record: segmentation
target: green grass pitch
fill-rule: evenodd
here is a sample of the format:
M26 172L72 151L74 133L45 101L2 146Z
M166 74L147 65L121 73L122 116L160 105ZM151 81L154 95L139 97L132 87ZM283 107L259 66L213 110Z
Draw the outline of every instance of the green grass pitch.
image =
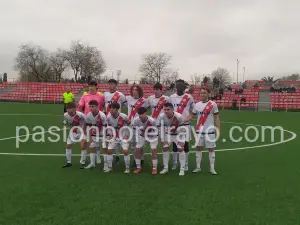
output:
M69 225L94 224L141 224L181 225L185 224L206 225L216 224L225 225L242 225L246 224L261 225L293 225L300 224L299 210L300 206L300 166L299 138L293 138L299 134L299 113L253 112L221 111L221 137L217 144L216 161L217 177L209 174L209 162L207 153L203 153L202 166L202 172L194 175L191 171L195 166L195 154L191 153L189 158L190 170L183 178L178 176L178 171L171 171L165 175L153 176L147 162L141 174L124 175L123 156L121 165L115 165L114 172L107 174L103 173L99 166L93 170L79 170L79 156L73 156L73 167L66 169L61 168L65 160L65 146L64 142L54 143L35 143L31 141L20 143L20 148L16 148L16 126L27 125L30 129L38 125L47 128L54 125L62 127L62 105L51 105L8 103L0 103L0 146L0 224L6 225L51 224ZM276 132L274 137L276 143L272 143L271 136L267 132L264 143L260 140L250 143L243 141L239 143L235 143L229 140L229 129L238 125L243 129L247 128L247 124L281 126L285 129L284 136L285 143L279 143L280 132ZM43 155L11 155L11 153L30 153ZM72 154L80 154L79 146L75 146ZM249 138L253 138L255 134L254 130L249 129ZM55 156L50 156L46 154L62 154ZM23 115L25 114L42 114L40 115ZM145 160L150 160L149 154ZM46 132L45 137L50 137ZM238 130L235 135L239 135Z

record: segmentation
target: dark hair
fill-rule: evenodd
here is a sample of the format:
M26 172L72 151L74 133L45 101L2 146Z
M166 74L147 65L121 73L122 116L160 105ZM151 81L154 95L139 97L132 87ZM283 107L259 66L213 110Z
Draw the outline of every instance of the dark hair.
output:
M186 85L184 83L180 82L179 82L177 83L176 84L176 88L179 92L183 92L186 88Z
M76 108L76 104L73 102L69 102L71 103L67 103L66 106L67 109L71 109Z
M89 86L97 86L97 82L94 80L92 80L89 82Z
M138 110L138 114L140 115L146 113L147 111L148 110L144 107L140 107Z
M169 102L168 102L164 104L164 107L170 107L170 108L174 109L173 104Z
M110 108L113 109L120 109L120 104L116 102L114 102L110 104Z
M162 90L162 85L161 84L157 82L153 87L153 89L157 89Z
M113 79L111 79L107 82L110 84L116 84L117 85L118 84L117 80Z
M181 83L185 84L185 81L181 79L177 79L179 80L176 80L176 84Z
M91 100L89 103L90 107L91 105L95 106L98 106L99 105L97 101L95 100Z
M136 88L137 88L137 90L140 98L141 97L143 96L143 89L138 85L132 85L130 91L131 96L133 96L133 89Z
M201 87L200 90L201 92L202 89L207 91L209 94L210 92L209 88L205 87Z

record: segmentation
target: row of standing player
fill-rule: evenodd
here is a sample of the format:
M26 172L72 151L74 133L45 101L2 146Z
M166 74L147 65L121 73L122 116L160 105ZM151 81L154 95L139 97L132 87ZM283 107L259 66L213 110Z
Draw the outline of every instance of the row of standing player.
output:
M143 98L143 91L140 86L134 85L131 88L131 96L124 96L121 92L117 91L117 81L111 79L109 82L110 92L105 92L104 95L98 95L96 89L97 84L94 80L89 83L90 92L82 97L78 105L77 112L72 108L73 112L64 114L66 118L72 126L79 124L73 121L75 113L84 109L85 116L94 108L98 109L94 113L100 112L105 108L106 115L112 114L111 109L112 103L119 103L119 105L126 105L128 108L128 124L133 124L134 119L140 117L147 113L138 112L140 108L152 108L152 115L147 119L152 118L157 121L160 115L164 115L166 110L163 110L165 103L172 103L165 109L169 109L172 113L168 119L171 124L174 124L175 115L180 115L181 125L190 130L190 122L193 118L193 115L198 115L198 120L196 130L205 130L205 132L201 132L197 135L201 136L196 140L199 140L198 147L196 154L196 160L197 168L192 172L201 172L201 167L202 151L204 146L209 149L210 170L212 174L216 174L214 167L215 155L214 151L215 145L211 136L215 135L213 130L206 130L213 125L215 119L218 130L220 129L220 122L218 114L218 109L215 103L208 100L208 94L209 90L205 89L201 89L200 94L201 102L195 104L191 95L184 93L185 87L183 83L176 84L177 92L169 97L162 95L162 86L158 84L153 85L154 94L147 99ZM188 170L188 161L190 134L187 134L185 143L173 143L173 170L177 168L178 151L181 164L181 175ZM139 143L133 141L130 146L135 154L136 172L137 174L141 170L140 165L143 160L143 150ZM104 142L104 160L105 164L104 169L107 172L111 171L111 166L112 157L109 151L117 147L115 146L107 146ZM168 173L168 168L169 154L167 150L170 143L163 143L163 154L164 168L161 173ZM97 163L101 163L100 152L100 144L95 144L96 151L95 155L92 148L90 156L91 160L97 159ZM66 154L68 163L63 167L69 167L71 163L70 159L71 147L67 142ZM156 175L157 157L157 153L152 151L153 155L152 163L154 168L152 172ZM82 142L82 148L81 159L86 158L86 143ZM88 104L94 99L98 103L97 108ZM128 167L128 160L127 153L125 150L124 155L125 163ZM125 172L129 173L129 166ZM95 118L96 113L90 116ZM95 166L90 164L87 168ZM119 159L117 150L117 155L116 160ZM85 160L81 160L82 164ZM119 112L117 115L121 115ZM173 108L175 112L173 113ZM184 158L184 167L183 165Z

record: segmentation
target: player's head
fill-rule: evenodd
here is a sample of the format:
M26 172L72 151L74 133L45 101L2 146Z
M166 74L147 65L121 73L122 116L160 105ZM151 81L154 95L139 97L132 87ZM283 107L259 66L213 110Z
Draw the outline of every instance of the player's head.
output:
M67 103L66 107L67 111L67 113L71 116L75 115L76 111L76 104L73 102L69 102L71 103Z
M167 114L165 115L169 117L173 116L174 111L174 107L173 107L172 103L167 102L167 103L164 104L164 113Z
M155 95L156 96L161 96L162 91L162 87L163 88L161 84L157 82L153 87Z
M66 86L66 91L68 94L71 90L72 89L68 86Z
M110 79L108 82L110 91L112 92L116 91L117 85L118 84L117 80L114 79Z
M138 85L132 85L130 90L131 96L135 98L139 98L143 96L143 89Z
M141 107L138 109L138 113L139 117L142 121L146 120L147 116L147 109L145 107Z
M176 88L178 96L179 95L183 95L186 88L186 86L184 82L178 81L176 83Z
M119 113L118 112L120 108L120 104L116 102L114 102L110 104L110 111L111 115L115 115Z
M204 87L203 86L200 90L199 94L200 98L200 101L204 101L208 100L209 95L210 91L208 88Z
M98 105L99 105L97 101L95 100L91 100L89 103L90 111L93 113L97 113L98 111Z
M97 91L97 82L95 80L91 80L89 83L89 91L93 93L96 93Z

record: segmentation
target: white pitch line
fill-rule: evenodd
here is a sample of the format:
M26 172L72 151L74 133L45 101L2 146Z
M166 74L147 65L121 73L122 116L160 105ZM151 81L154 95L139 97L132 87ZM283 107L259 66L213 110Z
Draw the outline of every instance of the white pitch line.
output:
M31 136L38 133L39 134L43 134L48 133L51 131L47 131L43 132L39 132L26 135L22 135L10 137L0 139L0 141L12 139L14 139L18 137L18 138L26 136ZM60 131L66 128L61 128L57 131Z
M288 132L293 136L288 139L278 142L262 145L251 146L236 148L222 149L218 149L214 150L217 152L234 151L249 149L257 148L268 147L285 143L293 140L297 137L296 133L293 132L288 130L284 130L284 132ZM65 156L65 154L48 154L28 153L0 153L0 155L8 155L27 156ZM223 123L238 124L242 125L261 126L266 126L268 125L263 125L251 124L234 122L226 121L220 121ZM39 116L44 115L56 116L60 116L62 115L44 114L0 114L1 115L16 115L14 116L21 115L30 115L35 116L35 115ZM16 137L17 136L13 137L9 137L0 139L0 141L4 140L15 139ZM80 156L80 154L72 154L75 156ZM145 155L149 155L152 153L145 153ZM50 131L46 131L44 132L40 132L43 133L47 133ZM190 151L190 153L194 153L196 151ZM27 136L25 135L21 135L20 137ZM65 128L61 128L62 131ZM34 134L29 134L30 136ZM159 153L157 154L161 154L163 153ZM122 155L124 154L119 154Z
M214 150L217 152L234 151L249 149L257 148L268 147L277 145L281 144L294 140L297 136L295 133L287 130L284 130L284 131L289 133L293 136L288 139L278 142L262 145L250 146L246 147L234 148L222 149L218 149ZM26 156L65 156L65 154L47 154L29 153L0 153L0 155L7 155ZM79 154L74 154L71 156L82 156ZM149 155L152 153L145 153L145 155ZM195 151L190 151L190 153L195 153ZM163 154L160 151L159 155ZM124 154L119 154L122 155ZM259 124L258 126L260 126Z

